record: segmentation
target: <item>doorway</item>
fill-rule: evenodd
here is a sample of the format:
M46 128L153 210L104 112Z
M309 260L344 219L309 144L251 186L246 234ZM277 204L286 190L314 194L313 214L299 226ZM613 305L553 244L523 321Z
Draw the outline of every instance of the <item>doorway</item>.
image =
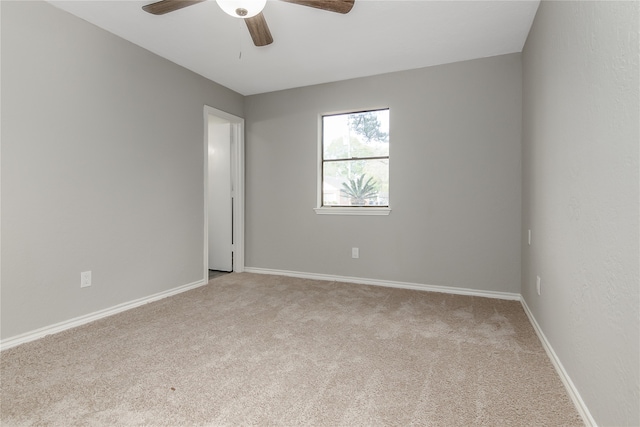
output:
M209 276L209 270L243 272L244 266L244 119L205 105L204 109L205 159L204 172L205 177L204 194L205 219L204 254L204 277L206 281Z

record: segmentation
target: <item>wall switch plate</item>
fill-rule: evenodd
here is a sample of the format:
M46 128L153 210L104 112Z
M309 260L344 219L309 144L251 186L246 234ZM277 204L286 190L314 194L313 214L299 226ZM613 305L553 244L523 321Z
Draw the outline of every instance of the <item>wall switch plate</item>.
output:
M536 290L538 295L541 295L541 280L540 276L537 276L536 283Z
M359 248L355 247L353 248L352 249L352 258L359 258Z
M91 285L91 271L84 271L86 272L81 272L81 283L80 288L92 286Z

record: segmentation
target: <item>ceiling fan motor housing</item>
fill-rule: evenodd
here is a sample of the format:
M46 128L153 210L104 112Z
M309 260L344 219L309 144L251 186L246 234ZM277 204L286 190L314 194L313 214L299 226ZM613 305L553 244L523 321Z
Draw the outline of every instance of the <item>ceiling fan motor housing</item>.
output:
M262 11L266 4L266 0L216 0L221 9L229 15L239 18L249 18L256 15Z

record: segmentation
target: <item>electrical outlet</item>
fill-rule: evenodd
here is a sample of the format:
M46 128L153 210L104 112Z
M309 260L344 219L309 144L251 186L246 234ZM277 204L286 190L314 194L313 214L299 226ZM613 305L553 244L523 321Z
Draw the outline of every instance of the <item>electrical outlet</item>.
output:
M355 247L353 248L352 249L352 258L356 259L359 258L359 248Z
M84 271L86 272L81 272L81 281L80 288L92 286L91 285L91 271Z
M541 295L541 280L540 276L537 276L536 282L536 286L537 294L540 295Z

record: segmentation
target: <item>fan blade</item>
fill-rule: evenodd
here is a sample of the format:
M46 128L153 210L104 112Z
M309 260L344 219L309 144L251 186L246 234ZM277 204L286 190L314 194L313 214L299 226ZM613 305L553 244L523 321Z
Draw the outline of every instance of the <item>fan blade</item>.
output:
M355 0L281 0L283 1L296 4L312 7L328 11L344 14L350 12L354 4Z
M147 5L143 6L142 9L147 12L156 15L162 15L189 6L202 2L207 0L163 0Z
M260 13L252 17L248 18L244 18L248 29L255 46L265 46L271 44L273 41L273 39L263 14L261 11Z

